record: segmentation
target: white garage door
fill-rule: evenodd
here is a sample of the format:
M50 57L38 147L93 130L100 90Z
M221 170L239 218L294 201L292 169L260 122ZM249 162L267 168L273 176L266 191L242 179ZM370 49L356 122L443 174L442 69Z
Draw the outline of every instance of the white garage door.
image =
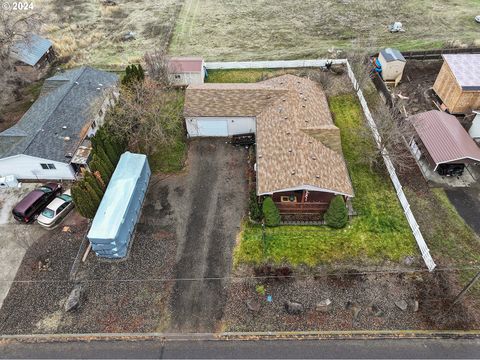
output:
M211 137L228 137L228 125L227 120L212 120L200 119L197 120L198 132L198 136Z

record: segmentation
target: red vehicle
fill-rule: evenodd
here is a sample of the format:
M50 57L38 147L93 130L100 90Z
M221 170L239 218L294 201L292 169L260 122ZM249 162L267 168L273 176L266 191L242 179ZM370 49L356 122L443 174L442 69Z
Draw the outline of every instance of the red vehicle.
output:
M33 222L40 213L56 196L62 190L62 186L57 183L48 183L32 191L17 204L12 211L14 218L18 221L28 223Z

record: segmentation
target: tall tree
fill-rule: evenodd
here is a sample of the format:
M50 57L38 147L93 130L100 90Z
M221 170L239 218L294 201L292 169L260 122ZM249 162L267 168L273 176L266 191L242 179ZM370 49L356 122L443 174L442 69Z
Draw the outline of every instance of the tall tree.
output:
M29 34L37 32L41 26L42 18L41 14L36 10L15 11L7 7L8 2L4 2L2 7L0 7L0 85L1 90L0 94L0 114L5 105L11 100L13 92L15 91L22 79L19 73L15 71L13 61L11 54L12 46L19 41L27 41L28 45Z

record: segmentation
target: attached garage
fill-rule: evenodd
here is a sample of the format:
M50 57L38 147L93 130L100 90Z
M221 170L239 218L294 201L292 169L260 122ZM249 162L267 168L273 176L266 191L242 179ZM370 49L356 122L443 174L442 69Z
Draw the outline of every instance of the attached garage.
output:
M190 137L226 137L234 135L250 133L255 133L255 117L194 117L192 118L187 118L186 125L187 123L187 131Z

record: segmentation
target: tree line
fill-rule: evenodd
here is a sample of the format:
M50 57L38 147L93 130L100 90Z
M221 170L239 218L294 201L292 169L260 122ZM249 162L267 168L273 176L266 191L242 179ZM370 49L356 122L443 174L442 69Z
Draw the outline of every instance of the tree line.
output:
M107 125L100 128L90 140L92 144L91 159L89 163L89 167L91 171L83 170L83 179L76 182L72 187L72 197L79 214L89 219L93 219L102 199L111 177L120 158L126 147L125 141L111 133Z

